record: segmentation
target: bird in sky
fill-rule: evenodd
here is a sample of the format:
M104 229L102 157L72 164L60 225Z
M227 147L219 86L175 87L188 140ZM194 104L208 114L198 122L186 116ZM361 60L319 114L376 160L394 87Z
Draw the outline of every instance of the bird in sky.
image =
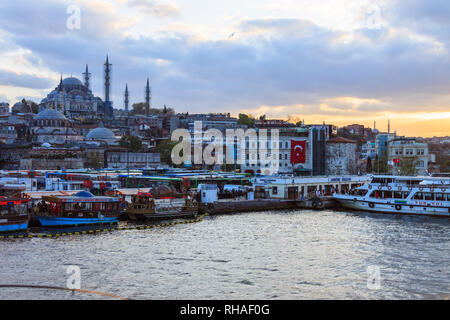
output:
M233 32L228 38L230 39L231 38L235 35L235 32Z

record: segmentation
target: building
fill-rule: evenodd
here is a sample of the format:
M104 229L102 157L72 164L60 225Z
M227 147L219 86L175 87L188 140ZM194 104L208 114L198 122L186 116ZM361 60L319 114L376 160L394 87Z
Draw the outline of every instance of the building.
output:
M395 174L424 175L428 174L428 167L430 160L430 155L428 151L428 144L426 143L417 142L415 138L398 137L388 141L388 164L390 164L391 174ZM403 171L408 170L407 173Z
M84 160L83 153L80 149L52 148L47 146L45 147L33 148L26 157L20 160L20 170L51 170L74 169L80 169L84 168Z
M127 152L127 150L122 148L115 149L105 150L105 167L110 168L155 168L159 166L160 162L160 153L142 152Z
M1 102L0 103L0 114L5 114L9 113L9 103Z
M31 122L31 131L33 142L39 143L62 144L75 141L80 141L84 138L78 134L77 130L73 127L73 122L68 119L59 111L52 109L45 109L37 114Z
M109 129L104 127L102 123L100 123L99 127L92 130L86 135L85 140L85 141L90 142L97 142L100 144L104 144L112 146L114 145L118 145L118 141L115 135L112 130Z
M325 158L327 175L352 175L357 173L356 166L356 142L342 137L335 137L326 141L326 153Z
M112 119L113 115L113 110L112 103L109 99L110 85L110 64L107 56L105 66L105 101L103 102L101 98L94 95L90 88L90 75L87 64L84 74L85 78L85 83L73 76L63 79L62 75L58 86L43 99L39 105L39 111L50 109L55 109L71 119Z

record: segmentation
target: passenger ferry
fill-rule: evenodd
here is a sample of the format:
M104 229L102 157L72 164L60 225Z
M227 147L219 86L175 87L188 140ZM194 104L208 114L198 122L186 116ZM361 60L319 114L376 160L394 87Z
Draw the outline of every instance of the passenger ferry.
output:
M37 206L37 210L35 213L35 217L43 227L79 226L84 225L107 224L117 224L120 211L119 206L119 198L100 196L95 196L91 193L86 191L82 191L72 196L43 196L41 201Z
M336 193L332 196L343 207L348 209L361 210L382 213L413 214L420 215L443 216L450 217L450 178L442 177L418 177L396 176L373 176L370 182L358 188L348 194L342 194Z
M28 211L28 204L29 200L21 198L14 198L0 197L0 233L9 232L15 232L26 231L28 227L29 218Z
M172 187L166 185L162 185L152 189L151 192L141 192L132 196L131 202L125 211L130 219L134 220L147 219L178 218L196 216L198 212L198 204L192 195L183 193L179 193Z

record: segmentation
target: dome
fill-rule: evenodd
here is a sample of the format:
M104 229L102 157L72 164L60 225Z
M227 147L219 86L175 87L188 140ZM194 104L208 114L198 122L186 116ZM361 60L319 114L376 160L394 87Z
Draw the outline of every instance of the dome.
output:
M110 130L106 128L102 127L99 127L92 130L88 133L86 137L87 139L96 140L114 140L115 138L115 134Z
M77 193L74 195L77 197L91 198L95 196L90 192L86 191L81 191Z
M38 120L42 119L59 120L66 120L67 118L60 112L56 110L52 109L45 109L37 114L34 119Z
M46 142L41 145L43 148L50 148L51 146L52 145Z
M78 79L74 77L69 77L67 78L66 78L62 81L64 86L78 85L83 86L83 83Z

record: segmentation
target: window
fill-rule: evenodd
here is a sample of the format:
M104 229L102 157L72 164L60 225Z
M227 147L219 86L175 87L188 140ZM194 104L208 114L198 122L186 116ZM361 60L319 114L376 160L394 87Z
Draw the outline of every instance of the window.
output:
M436 201L446 201L446 195L442 193L436 193L435 196Z
M277 193L277 187L272 187L272 194L276 195Z
M433 201L434 199L434 194L432 193L424 193L424 200Z
M402 192L395 192L393 193L394 195L394 199L402 199Z
M392 198L392 191L384 191L383 194L383 198Z
M418 200L423 200L423 194L422 192L418 192L414 194L413 199Z

